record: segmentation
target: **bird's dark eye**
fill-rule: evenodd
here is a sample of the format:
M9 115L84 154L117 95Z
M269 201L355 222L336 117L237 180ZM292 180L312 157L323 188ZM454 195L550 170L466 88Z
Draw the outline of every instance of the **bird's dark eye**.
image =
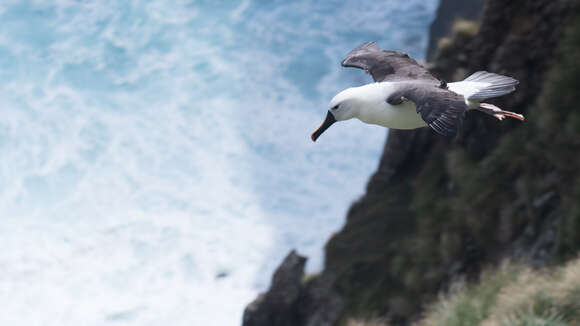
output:
M334 110L338 109L339 105L334 105L336 106L332 107L332 110Z

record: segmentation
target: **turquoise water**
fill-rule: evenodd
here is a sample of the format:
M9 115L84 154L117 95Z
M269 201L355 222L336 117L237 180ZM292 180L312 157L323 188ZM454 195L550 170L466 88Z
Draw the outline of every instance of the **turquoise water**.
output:
M363 193L366 181L377 165L387 130L353 121L334 125L314 144L308 138L324 117L328 101L341 89L369 82L368 76L357 70L341 69L339 62L348 51L363 41L376 40L381 47L402 50L421 59L426 45L426 32L436 6L436 0L326 2L292 1L0 1L0 240L0 325L239 325L243 307L268 286L272 271L292 247L309 256L308 271L315 271L322 266L322 248L326 239L341 226L350 203Z

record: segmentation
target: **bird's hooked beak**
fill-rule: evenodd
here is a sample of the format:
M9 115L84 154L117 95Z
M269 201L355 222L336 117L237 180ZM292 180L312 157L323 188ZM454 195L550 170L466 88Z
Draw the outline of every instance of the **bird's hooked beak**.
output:
M329 127L337 121L333 114L329 111L328 112L325 119L318 129L312 133L311 138L314 143L315 142L323 132L329 128Z

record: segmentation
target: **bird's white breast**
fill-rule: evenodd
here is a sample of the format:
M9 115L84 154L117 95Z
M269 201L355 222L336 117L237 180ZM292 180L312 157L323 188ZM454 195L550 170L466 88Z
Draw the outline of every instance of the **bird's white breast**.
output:
M382 82L365 85L358 88L359 96L359 113L358 118L362 121L366 123L379 125L395 129L416 129L427 125L421 117L416 111L416 107L414 103L410 102L404 102L399 105L390 105L386 100L391 93L397 88L397 82Z

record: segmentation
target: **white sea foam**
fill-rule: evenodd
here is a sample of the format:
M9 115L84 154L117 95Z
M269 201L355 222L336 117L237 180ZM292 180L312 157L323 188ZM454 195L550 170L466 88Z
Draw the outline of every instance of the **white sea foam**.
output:
M339 69L340 57L362 41L375 40L383 47L399 49L420 57L425 46L426 30L437 1L296 2L278 1L207 2L173 1L8 1L0 3L0 215L0 300L2 325L238 325L244 305L267 287L272 270L292 247L309 256L309 271L321 268L323 242L340 227L351 201L362 193L364 184L377 165L386 130L352 121L334 125L313 145L308 137L324 117L327 102L338 90L369 81L362 72Z

